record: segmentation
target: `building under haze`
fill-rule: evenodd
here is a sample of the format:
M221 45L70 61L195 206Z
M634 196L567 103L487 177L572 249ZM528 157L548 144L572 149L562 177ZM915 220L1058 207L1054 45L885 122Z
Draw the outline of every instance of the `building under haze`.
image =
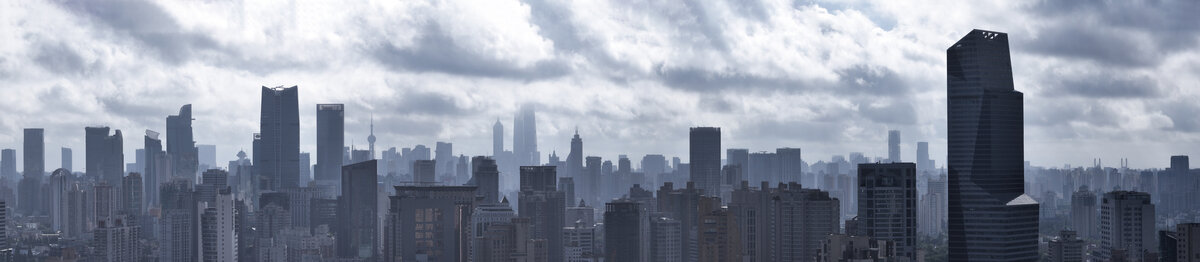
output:
M297 87L268 87L262 86L260 130L256 147L253 151L253 161L259 175L263 181L258 181L260 189L276 191L289 188L295 188L299 186L299 115Z
M191 104L181 106L178 115L171 115L167 117L166 122L166 151L170 158L171 173L170 177L181 177L190 179L194 179L199 169L199 154L195 142L193 134Z
M339 198L339 222L335 225L337 238L336 247L337 257L345 259L373 259L378 249L378 210L377 163L374 159L342 167L342 194Z
M1151 196L1143 192L1123 191L1114 191L1105 194L1101 202L1099 225L1099 232L1100 238L1098 250L1092 254L1102 261L1141 261L1145 258L1153 258L1158 251L1157 238L1155 227L1155 207L1151 202Z
M894 244L896 256L906 258L910 261L917 261L917 205L916 168L914 163L894 162L890 163L864 164L858 165L858 179L857 232L846 232L851 234L864 235L876 240L890 241Z
M695 183L697 187L702 190L704 195L713 196L720 196L721 158L721 133L720 128L714 127L692 127L690 131L689 145L690 181Z
M1096 195L1085 185L1071 195L1071 210L1070 217L1071 221L1070 228L1077 233L1076 235L1086 240L1092 240L1098 238L1098 228L1097 221L1099 217L1098 212Z
M472 217L475 210L476 187L472 186L395 186L395 195L389 197L390 201L385 232L384 261L469 261L472 236Z
M42 202L41 181L44 174L45 163L44 156L44 130L40 128L26 128L24 131L23 143L24 149L22 177L18 186L18 211L29 216L42 211L41 209L45 206Z
M901 162L901 152L900 147L901 139L899 130L888 130L888 162Z
M1014 89L1007 34L982 30L973 30L947 49L947 113L949 188L949 261L1033 261L1038 259L1038 232L1039 204L1024 193L1023 107L1022 94ZM996 244L997 239L1007 239L1003 245Z
M514 165L519 166L533 166L540 165L540 152L538 151L535 110L534 104L522 104L514 116L513 151Z
M530 239L544 239L549 248L546 255L549 261L563 261L563 229L565 222L565 194L556 188L557 176L555 166L523 166L520 170L520 187L518 205L518 214L520 218L526 218L530 220Z
M317 141L316 148L317 160L314 177L317 182L336 186L340 182L340 178L342 162L342 149L344 146L344 104L317 104L316 109L317 120L316 131Z

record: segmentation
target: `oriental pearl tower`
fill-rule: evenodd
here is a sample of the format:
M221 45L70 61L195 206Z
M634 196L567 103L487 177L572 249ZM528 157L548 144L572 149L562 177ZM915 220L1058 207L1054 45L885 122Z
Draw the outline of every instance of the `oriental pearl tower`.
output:
M369 146L370 158L371 159L376 159L375 154L375 146L376 138L373 131L373 117L371 117L370 124L370 133L368 137Z

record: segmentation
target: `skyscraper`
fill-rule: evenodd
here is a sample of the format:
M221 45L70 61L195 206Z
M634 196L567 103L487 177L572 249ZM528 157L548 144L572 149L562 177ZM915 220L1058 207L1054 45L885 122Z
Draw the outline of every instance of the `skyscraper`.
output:
M470 261L472 217L475 207L476 186L395 186L396 195L389 197L389 207L385 236L384 261L425 261Z
M329 183L335 186L340 180L342 161L342 149L344 146L344 105L340 104L319 104L316 106L317 114L317 160L315 176L315 180L321 183Z
M61 150L61 168L69 170L73 170L73 159L72 148L62 147Z
M504 151L504 137L503 139L504 132L504 128L501 122L498 119L493 126L493 151L492 155L494 158L502 155Z
M414 182L419 183L432 183L436 182L436 160L416 160L412 166L412 171Z
M1078 236L1086 240L1091 240L1098 237L1097 233L1098 225L1097 226L1098 212L1096 195L1090 191L1088 187L1085 185L1080 187L1078 191L1074 192L1071 197L1071 211L1070 215L1071 223L1070 227L1076 232Z
M693 127L690 131L689 155L690 171L690 181L694 182L699 189L703 190L703 195L714 196L720 196L721 154L721 133L720 128L714 127Z
M112 135L109 135L109 127L85 127L85 143L86 162L85 171L90 175L98 178L112 186L119 187L122 183L122 178L124 174L123 144L120 130L115 130Z
M1143 192L1123 191L1114 191L1105 194L1102 200L1099 224L1100 237L1099 248L1094 254L1102 261L1140 261L1148 253L1157 253L1158 249L1155 225L1155 207L1151 202L1151 196Z
M801 182L802 168L801 169L802 160L801 148L778 148L776 151L776 159L778 163L778 180L773 182L780 183Z
M918 142L916 155L917 159L916 165L918 174L929 172L934 168L930 160L929 152L928 147L928 142Z
M70 189L70 181L74 178L70 171L64 168L60 168L52 172L48 182L50 193L49 191L50 198L46 200L50 206L50 211L48 214L51 221L51 229L65 232L68 211L67 206L67 194Z
M650 261L648 246L643 244L648 240L649 224L647 211L641 207L640 203L626 199L619 199L606 203L604 216L605 258L612 261Z
M181 177L195 180L198 171L199 161L199 154L195 142L192 129L192 112L190 103L181 107L178 114L168 116L166 120L167 127L166 132L166 151L170 158L171 173L170 177Z
M455 170L456 168L456 159L453 153L453 144L446 142L437 142L435 147L436 175L438 177L447 177L454 178L456 174Z
M16 156L15 158L16 151L13 149L3 149L0 153L0 178L10 181L15 182L21 180L16 169Z
M570 143L570 150L567 159L566 175L563 177L573 177L580 176L583 169L583 155L582 151L583 149L582 140L578 133L578 129L576 129L575 133Z
M900 141L900 130L888 130L888 162L901 162Z
M42 201L41 186L42 177L44 173L44 130L40 128L26 128L24 131L24 150L22 178L18 186L19 194L18 198L19 210L26 215L32 215L39 211L43 205Z
M376 159L362 162L342 167L342 194L339 198L339 222L337 230L337 254L339 258L373 259L378 249L377 243L378 231L378 210L377 163Z
M859 232L847 232L852 234L857 233L871 237L876 240L883 240L892 242L895 246L895 252L898 257L904 257L917 262L917 203L916 172L914 163L891 162L893 163L860 164L858 168L858 228Z
M498 167L494 159L484 156L475 156L472 161L474 168L473 173L475 182L478 188L476 192L484 198L479 201L484 204L498 203L500 201L499 182L499 174Z
M515 166L533 166L540 165L540 152L538 152L537 139L535 109L533 104L523 104L514 117L513 150Z
M1022 94L1014 90L1007 34L975 29L947 49L948 138L949 198L949 261L1033 261L1038 259L1038 203L1024 193L1023 121Z
M1048 250L1046 256L1048 261L1055 262L1080 262L1084 261L1083 248L1086 242L1077 236L1075 231L1065 230L1060 232L1059 236L1052 239L1048 244Z
M262 91L259 144L260 148L253 149L255 166L264 180L260 188L277 191L288 188L295 188L299 186L299 122L297 86L271 88L263 86Z
M167 174L167 157L162 148L162 144L158 137L160 134L151 130L146 130L143 152L146 163L142 170L144 170L143 179L144 184L143 189L147 194L145 195L146 205L150 207L159 207L159 185L169 180Z
M128 215L130 218L140 216L145 209L143 199L144 195L143 186L143 177L138 173L134 172L122 178L120 205L120 209L124 212L121 213ZM130 219L131 222L136 220Z
M563 261L563 236L562 232L565 220L565 198L564 193L556 189L557 176L555 166L523 166L520 170L520 188L518 205L519 217L531 219L530 239L544 239L549 248L546 257L551 261Z

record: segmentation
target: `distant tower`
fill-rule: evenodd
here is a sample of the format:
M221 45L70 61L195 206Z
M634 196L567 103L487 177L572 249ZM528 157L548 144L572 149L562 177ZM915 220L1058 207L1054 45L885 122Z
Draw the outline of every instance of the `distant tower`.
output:
M513 151L516 166L533 166L540 165L540 154L537 147L536 118L534 106L530 104L526 104L521 106L514 118Z
M370 133L368 137L369 146L370 158L371 159L376 159L375 148L376 137L373 132L374 128L373 121L373 116L370 121Z
M901 162L900 143L900 130L888 130L888 152L889 162Z
M288 87L269 87L263 86L261 98L260 133L257 149L253 150L255 166L260 177L264 180L260 188L274 191L299 187L299 134L298 91L296 86Z
M316 106L317 118L317 131L316 170L314 174L315 180L337 187L340 182L341 167L344 161L343 157L344 139L344 104L319 104Z
M504 127L498 118L493 127L493 151L492 158L498 158L504 151L504 141L503 137L504 133Z
M711 196L720 196L721 156L721 135L720 128L714 127L693 127L690 131L690 181L695 183L698 188L702 190L704 195Z

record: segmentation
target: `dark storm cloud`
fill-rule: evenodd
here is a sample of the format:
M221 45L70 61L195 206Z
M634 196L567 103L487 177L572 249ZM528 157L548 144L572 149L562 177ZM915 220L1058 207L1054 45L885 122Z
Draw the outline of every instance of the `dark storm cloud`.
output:
M1027 40L1032 51L1044 55L1072 57L1097 61L1105 64L1132 67L1154 66L1171 54L1190 49L1200 40L1200 24L1195 17L1200 11L1200 1L1070 1L1044 1L1030 7L1034 13L1048 20L1059 19L1059 23L1045 23L1035 39Z
M1061 76L1067 79L1059 81L1059 85L1046 87L1050 96L1076 96L1092 98L1135 98L1140 99L1161 97L1162 92L1156 81L1150 77L1142 76L1129 76L1113 73L1094 75L1069 77Z
M564 76L571 72L567 64L557 60L541 61L529 67L517 67L513 61L504 61L489 57L474 50L470 50L458 44L455 39L447 35L436 24L432 23L421 30L422 34L416 40L414 46L406 48L398 47L389 42L381 43L370 51L372 57L380 63L394 70L403 71L428 72L438 72L456 75L529 80L534 80Z
M80 0L61 2L67 9L89 16L95 21L110 28L117 34L131 37L150 49L163 61L172 64L180 64L189 60L198 52L208 50L217 50L221 47L209 36L184 30L175 18L155 3L137 0L102 0L96 1Z
M34 62L45 70L54 74L67 75L78 75L85 74L89 71L89 67L81 56L72 48L63 43L60 42L56 43L43 43L38 48L37 53L33 59Z

